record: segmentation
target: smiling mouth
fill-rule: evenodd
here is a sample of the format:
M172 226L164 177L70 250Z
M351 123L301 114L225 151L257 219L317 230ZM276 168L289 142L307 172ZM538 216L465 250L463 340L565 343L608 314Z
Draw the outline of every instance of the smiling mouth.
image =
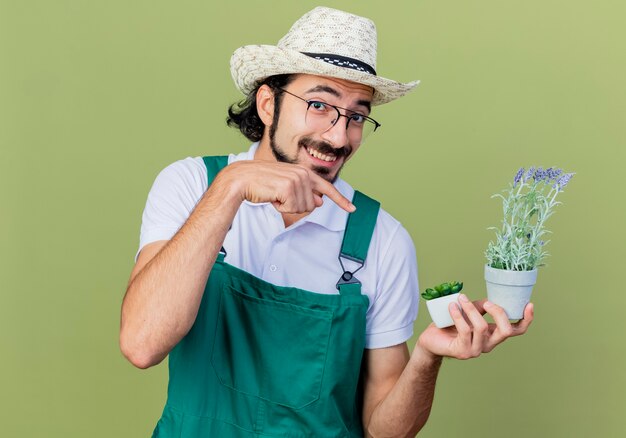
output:
M323 154L318 151L313 149L309 147L306 147L306 151L313 157L323 161L329 162L333 162L337 160L337 156L332 156Z

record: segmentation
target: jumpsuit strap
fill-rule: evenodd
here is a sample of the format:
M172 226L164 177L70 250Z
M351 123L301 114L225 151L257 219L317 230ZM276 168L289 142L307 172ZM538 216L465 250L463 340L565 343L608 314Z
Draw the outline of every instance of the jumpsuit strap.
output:
M208 184L207 187L210 187L217 174L225 167L228 165L228 156L204 156L203 159L205 166L207 170L207 180ZM226 255L226 251L223 246L222 246L218 254L217 259L218 262L223 262Z
M340 293L350 295L357 294L361 294L361 282L353 275L363 267L371 241L377 218L380 207L380 203L359 191L355 191L352 202L357 208L354 212L349 214L340 253L338 258L342 268L343 272L336 286ZM358 268L351 272L345 269L343 263L343 259L350 260L359 264Z

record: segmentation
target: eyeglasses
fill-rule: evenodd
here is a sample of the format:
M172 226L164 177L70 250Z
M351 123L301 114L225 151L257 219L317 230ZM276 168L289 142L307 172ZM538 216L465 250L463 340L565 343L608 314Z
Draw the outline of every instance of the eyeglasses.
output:
M284 89L280 88L278 89L307 103L307 107L305 117L305 124L311 129L319 133L325 133L337 124L341 116L347 118L346 125L347 136L351 145L359 145L363 143L368 136L382 125L371 118L364 115L345 108L335 106L325 102L314 100L307 100ZM340 109L345 111L347 114L341 114Z

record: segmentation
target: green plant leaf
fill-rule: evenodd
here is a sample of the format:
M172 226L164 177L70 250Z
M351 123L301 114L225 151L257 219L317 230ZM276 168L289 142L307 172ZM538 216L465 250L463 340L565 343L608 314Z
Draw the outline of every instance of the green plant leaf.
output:
M446 296L460 292L463 287L463 282L453 281L451 282L445 282L431 288L426 289L422 296L426 299L432 299ZM426 298L427 295L431 298Z

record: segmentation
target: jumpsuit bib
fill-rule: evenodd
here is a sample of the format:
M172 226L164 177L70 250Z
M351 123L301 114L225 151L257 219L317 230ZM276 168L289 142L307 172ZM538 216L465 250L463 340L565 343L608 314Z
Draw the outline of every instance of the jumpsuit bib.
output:
M362 356L365 346L365 326L369 298L361 293L361 285L351 272L345 271L337 283L339 294L326 295L295 288L274 285L226 263L223 250L219 255L210 273L196 319L190 331L170 352L168 398L162 415L153 433L153 438L244 437L363 437L359 380ZM346 258L364 264L380 204L356 191L353 200L358 209L349 215L338 263ZM218 171L227 164L227 157L204 157L210 185Z

